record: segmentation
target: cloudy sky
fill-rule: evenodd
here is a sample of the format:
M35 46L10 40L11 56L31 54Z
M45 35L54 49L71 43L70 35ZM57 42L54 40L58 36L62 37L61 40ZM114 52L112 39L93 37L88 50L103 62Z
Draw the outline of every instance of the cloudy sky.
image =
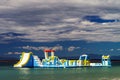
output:
M67 0L65 1L59 0L10 0L2 0L0 3L0 52L1 56L8 57L18 57L19 54L23 51L31 51L40 56L44 56L42 50L47 49L54 49L56 50L56 54L60 56L78 56L83 53L90 54L95 54L99 55L104 54L109 54L113 56L119 56L120 54L120 15L120 1L118 0Z

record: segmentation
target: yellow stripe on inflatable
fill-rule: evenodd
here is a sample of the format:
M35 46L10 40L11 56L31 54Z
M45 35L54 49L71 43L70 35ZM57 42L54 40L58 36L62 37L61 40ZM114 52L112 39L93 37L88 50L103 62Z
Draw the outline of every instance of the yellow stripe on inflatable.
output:
M108 56L102 56L103 59L108 59L110 57Z
M17 67L22 61L24 57L25 53L26 52L22 52L22 56L20 60L17 64L14 65L14 67ZM21 68L22 67L26 64L27 64L28 60L29 62L30 56L32 53L30 52L28 56L28 58L24 64L21 64ZM28 53L27 52L27 54L28 54Z
M22 56L19 62L15 64L14 65L15 68L18 64L20 64L24 56L25 52L22 52Z
M30 52L27 60L24 64L21 65L23 66L28 63L28 62L30 58L31 53Z

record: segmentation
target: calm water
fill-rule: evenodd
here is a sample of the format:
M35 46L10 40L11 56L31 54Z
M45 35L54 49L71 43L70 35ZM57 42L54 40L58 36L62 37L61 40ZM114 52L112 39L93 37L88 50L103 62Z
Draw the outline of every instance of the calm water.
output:
M43 68L45 69L37 68L20 68L4 67L0 67L0 80L120 80L120 66L115 66L110 68L104 67L93 67L79 68L63 69L65 68L61 69L63 68L59 69L47 69Z

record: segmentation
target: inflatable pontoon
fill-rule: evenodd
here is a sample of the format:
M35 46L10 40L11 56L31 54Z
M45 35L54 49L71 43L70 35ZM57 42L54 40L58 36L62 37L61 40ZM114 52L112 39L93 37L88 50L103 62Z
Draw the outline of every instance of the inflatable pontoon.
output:
M55 51L53 50L44 50L44 52L45 58L41 60L40 60L38 56L34 55L33 54L32 52L28 53L23 52L18 63L13 66L16 67L31 67L46 68L73 68L82 67L97 66L97 67L102 66L100 67L105 66L110 67L111 65L110 57L109 55L105 56L103 54L101 61L101 63L91 63L88 57L88 55L84 54L80 56L78 60L74 60L60 59L56 56L54 54ZM51 54L49 57L48 54L51 53Z

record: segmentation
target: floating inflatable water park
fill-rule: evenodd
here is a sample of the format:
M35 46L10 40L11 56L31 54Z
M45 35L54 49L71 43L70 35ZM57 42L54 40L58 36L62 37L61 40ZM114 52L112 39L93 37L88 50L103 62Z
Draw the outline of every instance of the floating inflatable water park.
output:
M104 66L109 67L111 66L111 62L110 57L109 55L105 56L103 54L101 61L101 63L91 63L88 57L88 55L84 54L80 56L78 60L74 60L60 59L56 56L54 54L55 51L53 50L44 50L44 52L45 58L41 60L40 59L39 57L30 52L31 53L27 53L23 52L21 55L20 59L18 63L13 66L16 67L28 67L33 68L31 67L44 68L71 68L86 67L93 66L100 67ZM48 56L49 52L50 54L52 55Z

